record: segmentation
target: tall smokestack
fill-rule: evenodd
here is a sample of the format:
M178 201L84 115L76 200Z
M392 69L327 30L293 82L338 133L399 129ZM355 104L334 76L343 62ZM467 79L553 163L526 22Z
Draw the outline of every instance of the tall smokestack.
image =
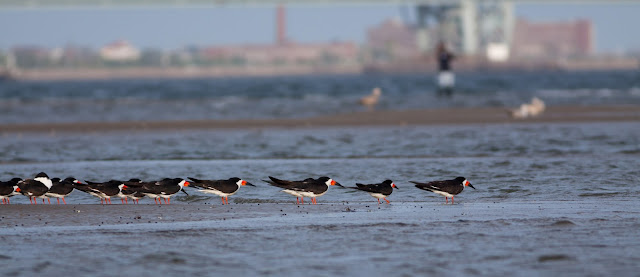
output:
M283 4L278 4L277 9L277 14L276 18L277 22L276 21L277 27L276 25L277 31L276 38L276 42L278 45L282 45L286 44L286 27L285 8Z

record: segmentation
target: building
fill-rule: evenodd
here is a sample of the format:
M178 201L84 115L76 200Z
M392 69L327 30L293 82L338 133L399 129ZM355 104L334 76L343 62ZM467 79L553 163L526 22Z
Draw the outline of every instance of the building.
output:
M591 21L582 19L568 22L546 22L534 23L520 18L516 23L512 50L514 57L522 59L531 58L550 58L548 59L584 57L594 54L594 36L593 27Z
M418 46L418 38L416 28L403 23L397 19L389 19L367 30L367 46L376 60L403 60L412 59L420 55L420 50Z
M105 46L100 49L100 55L103 60L108 61L120 62L133 61L137 61L140 57L140 50L134 47L128 42L124 40L119 40Z
M296 64L304 64L351 63L357 61L359 51L357 45L352 42L334 42L332 43L300 44L296 43L290 43L274 45L249 45L208 47L202 50L200 55L203 59L222 62L261 65Z

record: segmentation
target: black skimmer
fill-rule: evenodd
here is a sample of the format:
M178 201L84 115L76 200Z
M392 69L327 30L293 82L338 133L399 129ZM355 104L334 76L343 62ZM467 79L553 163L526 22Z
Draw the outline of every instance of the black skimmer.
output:
M194 187L199 188L200 192L218 195L222 198L222 204L228 204L228 196L233 195L238 191L241 186L247 185L256 187L254 185L248 182L237 177L235 177L225 180L202 180L190 177L187 177L193 182L191 183Z
M18 183L23 180L20 178L14 178L10 180L5 182L0 182L0 199L2 199L3 204L10 204L9 198L15 195L19 195L21 190L18 185Z
M464 177L458 177L452 180L434 181L426 183L421 183L419 182L409 181L415 184L417 188L433 192L440 195L445 196L446 203L448 203L448 197L451 197L452 201L452 204L454 204L454 196L462 192L465 186L468 186L475 189L469 181Z
M69 195L73 190L76 184L81 184L78 180L72 177L68 177L61 181L60 178L55 178L51 179L52 183L52 187L49 190L45 195L49 197L53 197L57 198L58 204L60 204L60 200L61 198L66 205L65 197Z
M366 184L356 183L356 187L349 187L351 188L367 192L378 200L378 204L380 204L380 199L385 200L390 205L390 201L385 198L392 194L394 188L398 189L396 185L390 180L385 180L384 182L376 184Z
M131 198L133 203L139 204L139 199L144 198L145 196L143 192L142 194L142 187L143 183L140 179L134 178L133 178L128 181L123 182L127 187L128 188L122 190L122 193L126 196L124 200L128 205L128 201L127 198Z
M303 203L304 197L310 197L313 204L317 204L316 197L322 196L329 190L329 186L336 185L343 186L329 177L321 177L317 179L310 178L300 181L291 181L278 179L270 176L268 177L272 180L262 180L270 184L285 189L281 191L297 197L297 203ZM298 202L298 198L302 198L300 202Z
M36 198L42 198L44 205L44 200L49 198L45 195L51 187L52 183L47 174L43 172L41 172L36 175L34 179L27 179L19 182L18 185L22 194L29 197L31 203L37 205Z
M101 204L107 204L111 204L110 197L124 197L122 190L128 187L121 181L115 180L111 180L107 182L101 183L86 181L86 185L84 184L76 184L75 187L77 189L88 193L101 199Z
M155 182L140 183L139 192L143 193L144 195L154 199L156 202L156 204L161 204L161 198L165 198L165 204L170 204L170 197L181 191L186 193L183 189L184 186L187 186L191 183L181 178L166 178L162 180ZM134 187L134 191L139 189Z

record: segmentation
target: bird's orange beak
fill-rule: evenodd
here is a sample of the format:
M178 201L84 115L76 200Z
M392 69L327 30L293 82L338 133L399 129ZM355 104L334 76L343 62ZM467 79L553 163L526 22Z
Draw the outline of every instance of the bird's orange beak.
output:
M247 182L243 180L242 179L242 184L241 182L242 186L246 185Z
M16 188L16 192L20 192L22 190L19 188L20 187Z
M186 181L185 180L184 186L189 186L190 182Z
M331 182L331 185L335 185L336 183L335 179L334 181L333 179Z

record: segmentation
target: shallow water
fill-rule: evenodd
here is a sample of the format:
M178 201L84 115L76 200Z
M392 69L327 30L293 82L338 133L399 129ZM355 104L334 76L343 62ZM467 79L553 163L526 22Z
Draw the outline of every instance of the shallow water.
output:
M0 258L8 262L3 267L5 276L53 275L82 273L98 276L110 276L114 274L150 276L183 274L196 275L345 275L403 276L408 275L492 275L635 276L639 268L640 254L637 239L640 209L635 200L619 200L608 203L593 199L565 201L524 201L507 203L481 200L454 205L430 202L412 203L396 203L379 207L357 204L342 204L310 206L299 206L287 204L238 204L225 211L219 209L211 211L229 218L210 220L167 223L160 222L89 226L66 226L8 227L0 229L3 245L3 253ZM130 218L142 206L129 206L128 211L110 215ZM178 214L185 213L207 205L180 205ZM254 215L261 210L272 210L271 214ZM100 217L109 217L108 213L93 212Z
M640 148L640 130L635 122L617 123L478 125L455 126L329 128L195 131L139 133L63 134L13 134L5 136L0 142L0 179L6 180L16 176L26 178L44 170L52 177L73 176L81 180L100 181L135 178L155 180L167 177L195 177L201 179L223 179L238 176L260 187L244 187L231 201L243 198L284 201L291 200L289 196L261 181L269 176L298 180L312 177L329 176L346 186L353 186L356 182L373 183L392 178L400 188L389 199L403 201L442 200L424 192L415 190L409 181L426 181L465 176L479 189L466 191L457 199L544 200L567 200L585 198L620 199L635 199L640 191L637 186ZM370 199L367 195L332 186L330 193L320 199L332 201L357 201ZM75 192L67 199L73 203L95 203L96 199L79 192ZM193 196L178 200L201 202L215 201L188 188ZM14 197L14 203L26 202L24 198Z
M0 133L0 180L31 177L43 170L53 177L73 176L81 180L100 181L135 178L154 180L166 177L226 178L238 176L258 186L244 187L229 199L232 205L223 208L218 197L204 195L192 188L174 198L171 206L137 205L98 206L99 200L75 190L67 199L70 211L54 212L44 205L30 211L26 197L13 196L11 206L0 205L0 258L5 276L55 275L84 273L96 276L126 275L145 276L189 274L194 275L413 275L635 276L640 268L639 231L640 133L637 122L593 123L512 124L330 128L143 131L92 133ZM372 81L339 82L327 77L318 81L286 81L282 88L276 79L257 79L258 87L245 79L224 81L159 82L158 87L171 83L171 89L158 92L148 82L126 81L117 84L96 82L11 84L0 89L0 123L63 121L178 119L258 117L298 117L346 110ZM472 86L448 99L409 88L422 82L418 77L384 77L381 85L423 100L383 100L382 109L488 105L507 106L537 95L557 105L638 104L637 73L601 75L576 74L562 82L551 75L530 76L524 73L504 76ZM296 200L261 181L269 175L286 179L329 176L346 186L392 179L399 188L388 198L392 204L380 205L366 193L335 187L318 199L320 206L292 205ZM477 189L468 188L455 198L456 205L444 205L444 198L415 188L409 181L426 181L453 178L460 175L467 177ZM228 110L213 108L220 98L241 99ZM318 85L323 93L299 95L293 91L313 91ZM199 209L211 209L211 216L195 217ZM217 97L227 82L230 92ZM36 109L44 104L54 104L46 110ZM288 109L292 114L273 113ZM88 88L97 89L86 97ZM78 209L80 217L70 217ZM171 213L164 207L177 207ZM269 93L262 93L266 82ZM153 203L149 198L140 203Z
M305 76L258 78L227 78L172 80L71 81L63 82L0 82L0 124L14 123L100 121L128 121L251 118L294 118L360 111L365 109L356 104L359 98L370 93L373 87L380 87L383 92L378 108L382 110L395 110L458 107L516 107L536 96L551 106L564 105L575 106L640 104L640 76L638 71L582 72L539 71L535 72L494 72L458 73L455 94L448 96L437 94L433 75L362 75L340 76Z
M155 205L111 205L123 208L84 211L100 201L80 192L73 192L66 201L87 220L49 211L44 204L39 211L8 212L7 206L0 206L0 236L4 276L56 275L81 273L99 276L122 274L139 276L178 275L336 275L490 275L635 276L640 268L640 248L637 239L640 226L639 177L640 130L635 122L620 123L471 125L453 126L332 128L196 131L137 133L68 134L8 134L0 140L1 157L0 178L4 180L14 176L31 176L40 171L59 177L71 175L83 180L126 179L136 177L146 180L173 177L226 178L238 176L258 185L244 188L230 198L231 206L222 208L220 198L204 195L188 187L189 196L180 194L171 202L179 211L169 212ZM295 199L260 181L270 175L293 180L327 175L348 186L391 179L400 187L388 199L393 203L380 205L366 193L335 187L318 199L319 206L294 206ZM468 188L456 198L456 205L445 205L442 197L415 188L408 181L425 181L459 176L465 175L477 189ZM191 212L210 208L213 219L192 217ZM29 204L25 196L12 197L13 204ZM155 223L162 218L176 221Z

